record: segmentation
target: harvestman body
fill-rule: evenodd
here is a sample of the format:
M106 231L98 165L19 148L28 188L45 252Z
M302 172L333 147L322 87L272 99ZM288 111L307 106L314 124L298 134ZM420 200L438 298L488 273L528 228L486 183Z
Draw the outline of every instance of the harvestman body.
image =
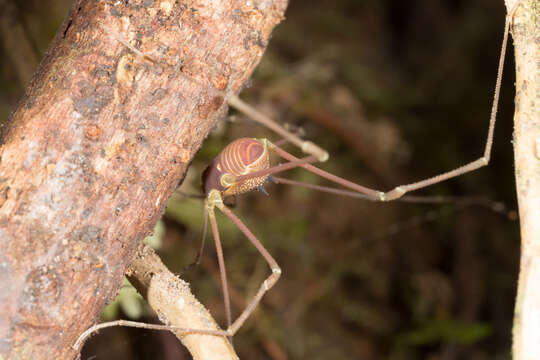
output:
M309 141L303 141L283 128L272 120L243 102L234 95L228 96L228 103L254 120L268 127L283 137L287 141L296 145L309 155L301 159L297 158L266 139L241 138L230 143L213 161L203 174L203 188L205 196L205 231L207 218L209 218L218 256L228 326L226 330L219 331L192 329L179 329L189 333L196 333L232 337L238 330L257 306L265 292L269 290L279 279L281 270L276 261L253 234L233 212L223 202L223 198L230 195L238 195L260 188L268 179L270 175L294 168L301 167L348 189L346 190L302 183L272 176L273 182L296 185L347 196L358 197L374 201L388 201L398 199L408 192L423 188L472 171L489 164L490 157L508 35L513 16L521 0L517 0L507 15L497 75L494 98L483 156L461 167L418 182L398 186L386 193L359 185L315 167L311 163L328 160L328 153ZM232 323L226 272L221 243L215 216L215 207L224 213L243 233L257 249L269 265L271 272L247 306L236 320ZM74 346L77 350L93 332L104 327L120 325L140 327L161 330L180 330L171 326L147 324L125 321L117 321L93 326L81 335ZM271 152L288 161L282 165L271 166L269 156Z

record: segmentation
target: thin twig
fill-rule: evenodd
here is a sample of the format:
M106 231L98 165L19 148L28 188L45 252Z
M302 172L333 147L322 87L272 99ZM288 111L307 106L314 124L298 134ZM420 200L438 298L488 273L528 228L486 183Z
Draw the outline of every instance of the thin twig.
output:
M133 285L145 298L150 306L158 315L160 320L167 325L151 324L123 320L119 320L95 325L84 332L74 344L74 348L79 351L89 336L104 328L116 326L124 326L141 328L153 330L165 330L174 332L186 347L195 360L219 359L224 360L238 359L231 344L226 338L227 332L221 329L205 308L190 292L189 285L169 271L152 249L147 246L142 245L136 258L130 265L126 274Z

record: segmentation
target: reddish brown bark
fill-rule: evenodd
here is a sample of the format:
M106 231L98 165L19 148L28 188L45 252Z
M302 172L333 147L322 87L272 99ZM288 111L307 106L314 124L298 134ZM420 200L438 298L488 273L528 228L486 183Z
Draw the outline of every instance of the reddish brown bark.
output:
M180 182L188 164L217 119L226 113L226 94L239 92L262 55L272 29L281 20L286 0L237 1L227 0L197 1L124 1L77 1L31 83L23 100L2 132L3 144L0 150L0 281L0 352L5 358L66 359L76 356L71 347L81 332L94 322L101 309L116 293L126 266L134 255L140 240L147 235L163 212L167 198ZM121 41L146 54L142 58Z

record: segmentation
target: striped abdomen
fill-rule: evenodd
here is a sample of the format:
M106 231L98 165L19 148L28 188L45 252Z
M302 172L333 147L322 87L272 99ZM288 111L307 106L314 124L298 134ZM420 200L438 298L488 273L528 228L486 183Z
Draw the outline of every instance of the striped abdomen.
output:
M231 195L235 195L248 192L264 184L266 180L267 176L252 178L236 182L227 187L223 180L223 176L228 174L236 177L257 171L266 169L270 167L268 151L264 145L256 139L250 138L240 138L229 144L214 160L211 165L207 168L203 174L203 189L206 195L213 189L220 191L224 196Z

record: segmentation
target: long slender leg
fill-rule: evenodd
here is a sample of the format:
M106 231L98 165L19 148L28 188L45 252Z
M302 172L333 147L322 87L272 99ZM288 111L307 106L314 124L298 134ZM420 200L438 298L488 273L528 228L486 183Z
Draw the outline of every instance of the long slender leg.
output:
M120 320L96 325L87 330L80 336L75 345L77 350L89 335L102 328L113 326L121 326L136 327L159 330L170 330L181 331L187 333L197 333L218 336L223 336L232 337L244 323L259 303L264 294L275 285L281 274L281 269L275 260L255 236L239 218L229 209L223 204L218 194L217 201L212 201L214 205L220 209L242 232L261 254L268 264L272 272L262 284L257 292L246 307L234 322L230 325L230 305L225 267L219 234L212 204L209 207L209 216L218 255L218 261L220 268L222 284L229 325L226 331L202 330L183 328L178 328L173 326L148 324L144 323Z
M228 336L228 332L223 330L211 330L193 329L173 326L169 325L153 324L124 320L117 320L113 321L107 322L94 325L83 332L76 341L73 346L75 350L79 351L86 340L94 333L105 328L118 326L140 328L152 330L171 331L180 332L186 334L198 334L216 336L221 336L223 337Z
M282 184L303 187L309 189L343 196L368 200L374 200L366 195L358 192L336 188L314 184L273 176L272 181L278 184ZM471 197L441 196L403 196L395 201L436 204L443 203L453 203L461 199L475 199Z
M206 237L207 231L208 219L209 213L208 215L208 211L205 206L203 212L203 231L201 237L201 243L200 248L197 254L196 261L195 259L195 263L197 266L200 262L201 257L204 250L204 248Z
M490 159L497 111L505 57L508 37L509 27L511 22L511 18L518 4L517 2L510 14L506 19L502 46L499 60L495 90L489 124L487 137L483 156L465 165L455 169L418 182L398 186L387 192L383 192L358 185L308 164L300 165L300 166L329 180L351 189L367 195L374 200L387 201L396 199L411 191L420 189L475 170L488 164ZM270 148L275 151L279 156L290 161L296 161L298 159L277 146L274 145Z
M299 159L274 144L270 143L267 139L262 139L268 148L289 162L265 169L257 171L244 175L233 178L231 183L243 181L248 179L266 176L285 171L297 167L301 167L322 177L358 192L365 195L365 198L372 200L379 201L384 193L359 185L327 172L310 164L316 161L315 157L311 156Z
M205 206L203 206L203 229L201 237L200 246L199 250L193 262L184 267L183 271L187 271L194 267L199 265L204 249L206 238L207 233L208 217L208 210L205 202Z
M216 221L213 206L208 206L208 213L210 221L217 254L220 271L222 287L225 308L226 312L227 324L228 329L231 325L231 315L230 298L228 288L228 284L225 264L221 242L219 232Z
M302 182L284 178L272 176L272 181L278 184L282 184L295 186L302 187L313 190L345 196L347 197L358 198L366 200L372 200L367 195L354 191L347 190L335 188Z
M453 170L413 183L398 186L387 192L380 191L359 185L327 172L312 165L306 162L298 165L322 177L355 191L365 195L371 200L388 201L398 199L408 192L420 189L464 174L475 170L487 165L490 160L492 145L500 92L504 63L506 52L509 29L513 15L517 8L521 0L516 1L516 2L506 18L504 33L499 60L495 89L489 123L488 130L483 156L475 160ZM269 148L281 157L291 162L299 162L300 160L274 144L267 142ZM242 176L242 180L256 176L252 174ZM274 173L277 172L275 168Z
M308 163L300 163L298 166L303 168L318 175L331 181L353 190L366 195L369 199L376 200L382 200L381 198L385 193L375 190L359 185L335 175L331 174ZM268 147L279 156L293 163L297 163L299 159L277 146L268 142Z
M259 289L248 305L239 316L227 330L229 336L233 336L243 324L259 303L262 297L269 289L273 287L278 280L281 274L281 269L275 260L255 236L239 218L229 209L221 203L215 205L239 228L265 259L271 269L272 273L267 278L261 285Z
M266 176L278 173L298 167L301 167L322 177L351 189L355 191L342 190L311 184L303 184L302 186L317 190L374 201L380 201L384 193L376 191L360 185L351 182L311 165L316 160L313 156L299 159L277 146L264 139L270 149L289 162L265 169L237 177L233 180L236 182L243 181L252 178ZM279 182L293 184L291 180L273 177ZM426 199L429 197L418 197L417 200ZM433 203L439 203L444 201L437 200ZM411 199L411 202L416 201ZM300 185L298 182L296 185Z
M242 325L257 305L265 292L273 286L281 274L281 270L273 258L251 232L223 203L220 194L213 196L211 200L205 202L205 224L206 222L206 213L210 221L213 236L215 243L221 277L222 287L227 320L227 330L203 330L177 327L168 325L150 324L140 322L121 320L113 321L94 325L81 334L74 345L75 350L79 350L89 336L101 329L116 326L134 327L157 330L179 331L188 334L194 333L199 334L204 334L216 336L226 336L230 339ZM246 309L242 313L232 324L230 300L226 270L218 227L215 217L214 205L216 206L229 217L248 238L261 253L269 264L272 270L272 274L264 281L261 287Z
M301 159L295 158L286 163L282 164L262 170L251 172L248 174L240 176L233 178L234 182L238 182L253 178L267 176L284 171L298 167L302 167L306 164L312 163L318 160L313 156L309 156Z
M394 201L421 204L447 204L449 203L458 205L462 207L471 206L479 206L503 215L512 220L515 215L515 210L507 208L507 205L499 201L495 201L483 196L420 196L406 195ZM325 192L348 197L370 200L366 195L357 192L335 188L313 184L273 176L272 179L275 183L302 187L318 191Z

